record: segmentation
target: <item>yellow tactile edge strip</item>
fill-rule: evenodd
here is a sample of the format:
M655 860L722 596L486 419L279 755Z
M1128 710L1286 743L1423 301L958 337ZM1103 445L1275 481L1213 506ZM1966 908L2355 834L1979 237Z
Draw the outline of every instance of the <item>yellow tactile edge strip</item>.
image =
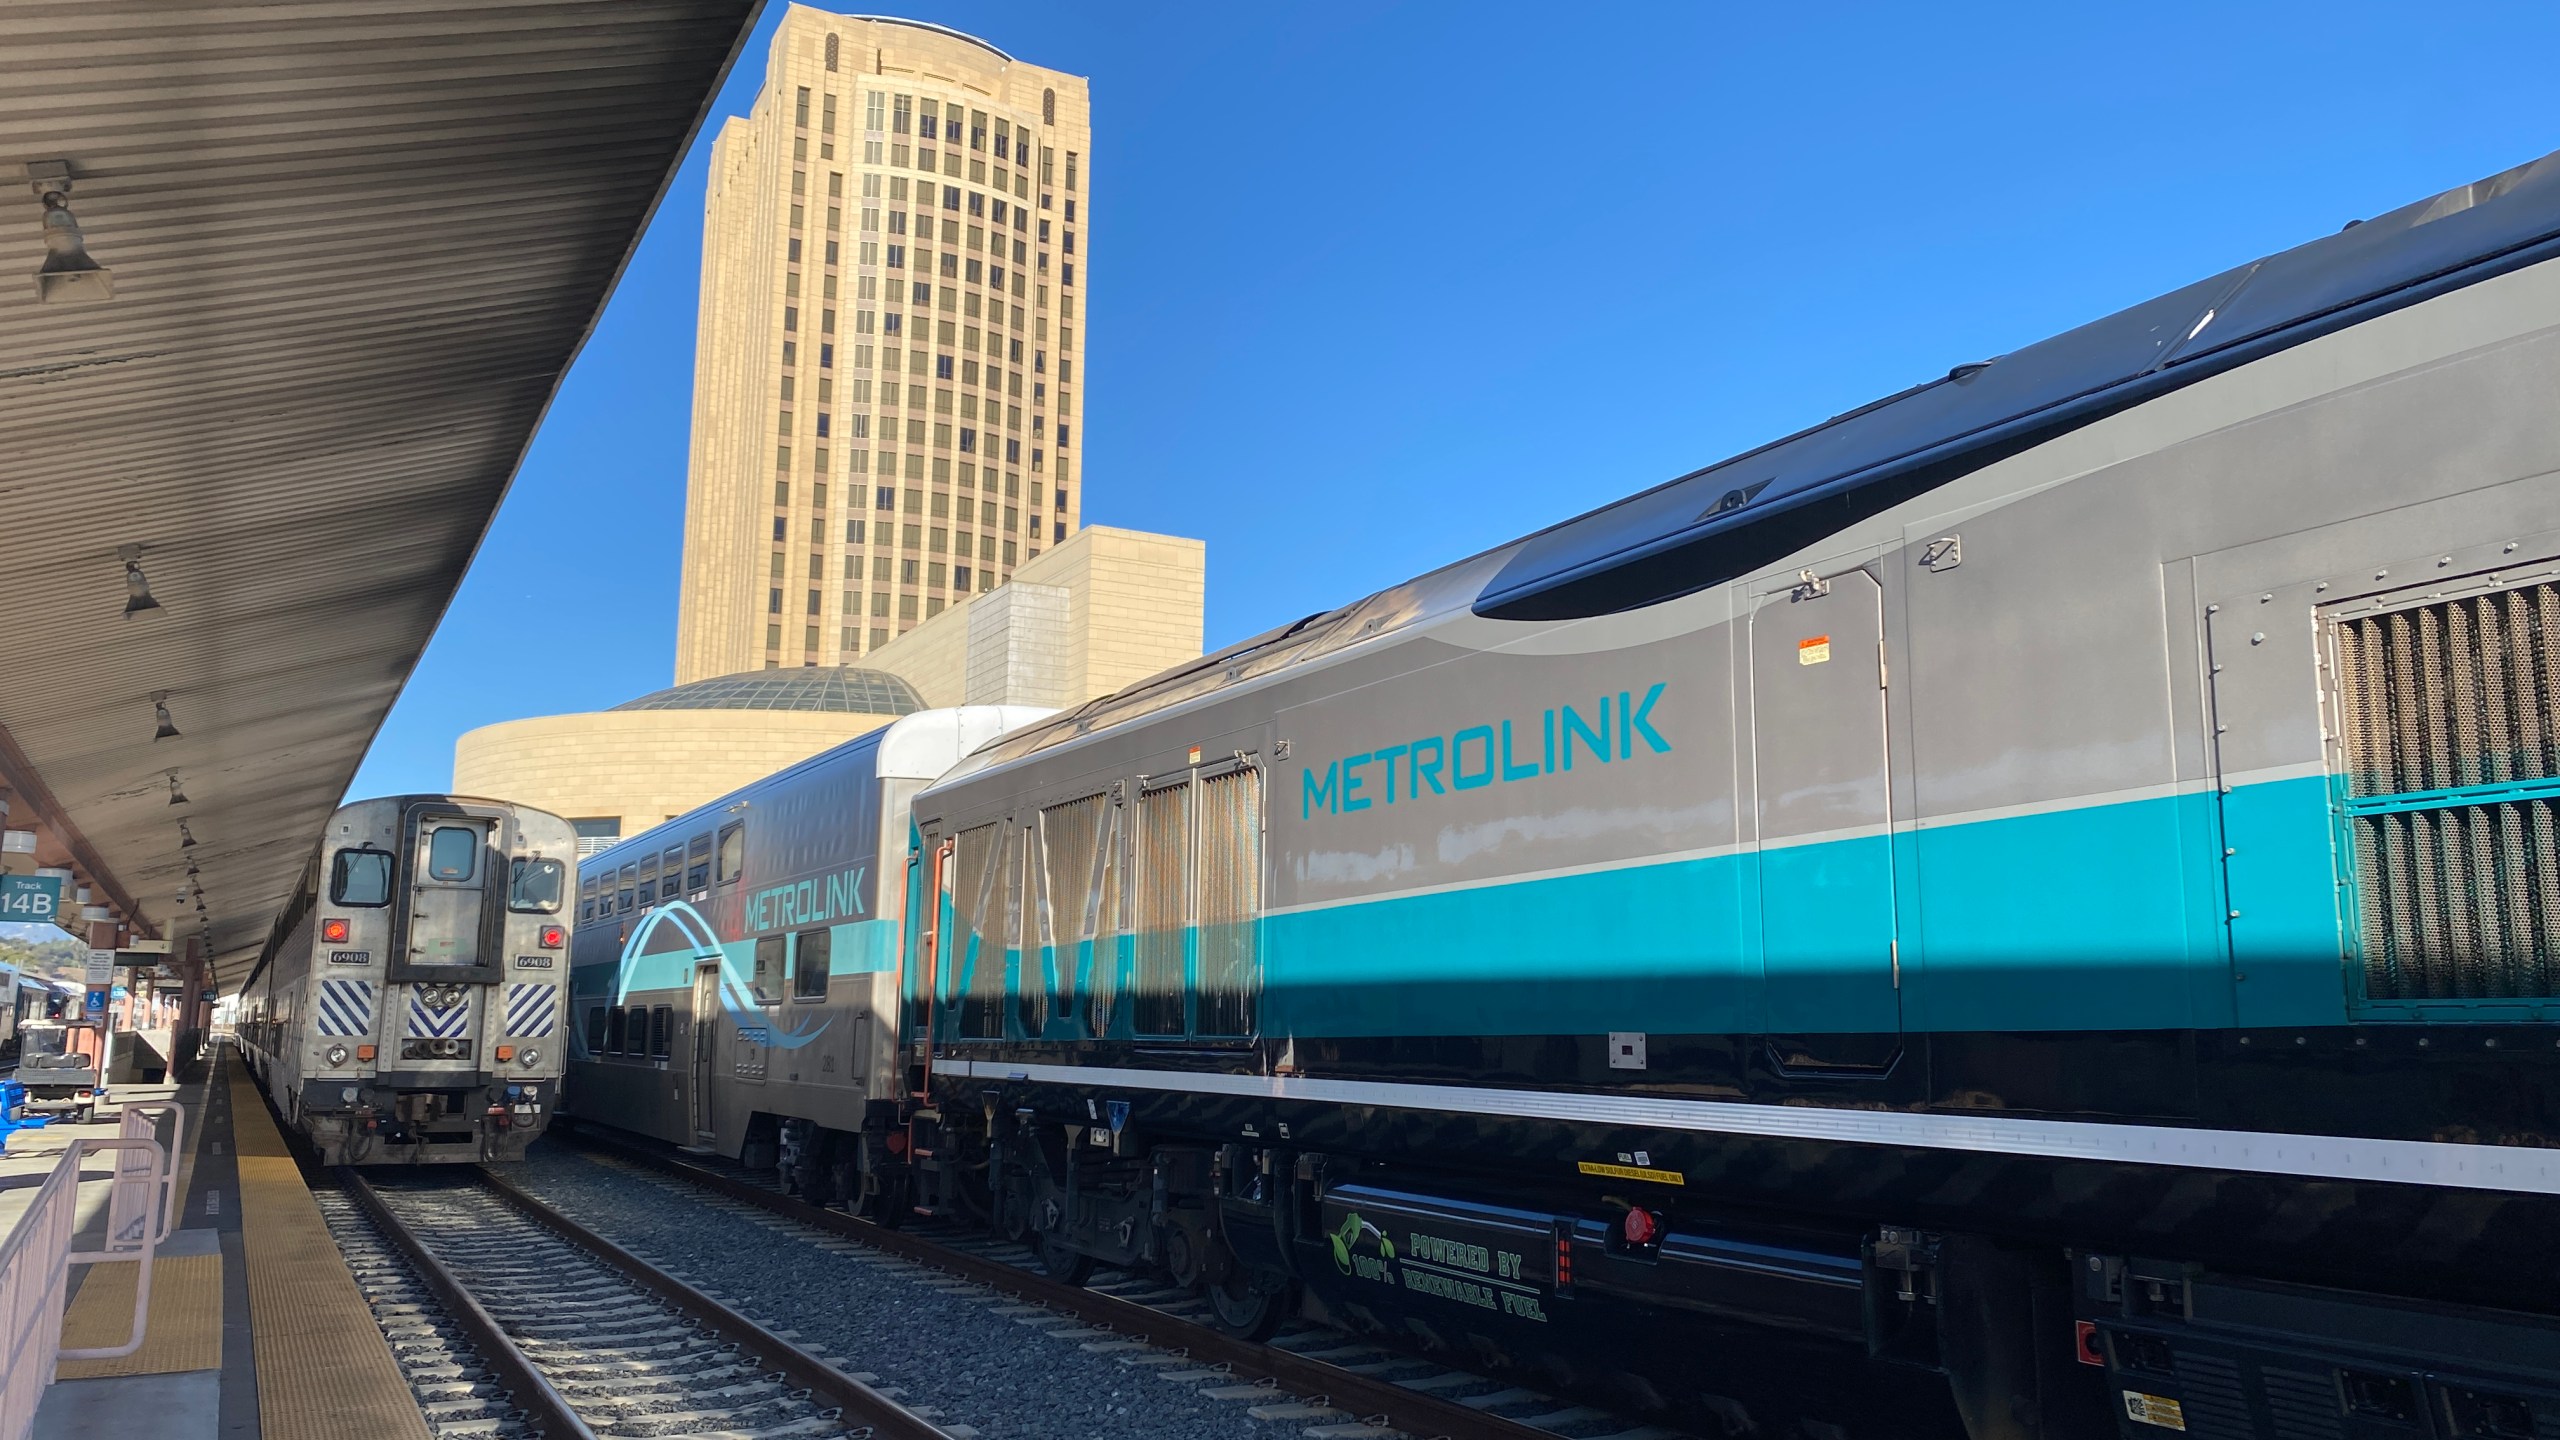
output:
M232 1114L262 1440L430 1440L430 1430L251 1079L235 1064L231 1076Z
M57 1363L57 1381L180 1372L220 1368L222 1349L222 1257L217 1254L154 1258L148 1325L142 1347L131 1356L101 1360L62 1360ZM63 1348L97 1348L123 1344L130 1338L138 1262L105 1262L95 1265L65 1314Z

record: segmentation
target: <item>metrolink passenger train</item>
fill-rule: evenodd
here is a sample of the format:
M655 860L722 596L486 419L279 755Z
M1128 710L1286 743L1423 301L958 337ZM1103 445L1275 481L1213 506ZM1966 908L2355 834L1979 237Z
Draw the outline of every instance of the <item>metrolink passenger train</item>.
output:
M831 760L801 767L641 842L581 881L580 1005L611 995L575 1103L682 1122L888 1222L918 1210L975 1217L1037 1244L1056 1274L1131 1265L1201 1288L1225 1325L1253 1334L1296 1312L1741 1436L2560 1436L2560 627L2560 159L2545 159L2274 255L1984 363L983 745L911 801ZM705 933L629 921L678 861ZM688 1006L715 1021L687 1083L653 1064ZM827 1120L780 1102L779 1066L849 1097ZM902 945L860 931L873 915L904 879ZM863 958L851 1007L833 1001L849 942Z
M332 815L299 892L244 985L234 1034L247 1063L283 1119L328 1164L405 1164L515 1160L546 1126L558 1099L567 962L567 897L577 841L567 820L529 807L469 797L406 795L350 803Z

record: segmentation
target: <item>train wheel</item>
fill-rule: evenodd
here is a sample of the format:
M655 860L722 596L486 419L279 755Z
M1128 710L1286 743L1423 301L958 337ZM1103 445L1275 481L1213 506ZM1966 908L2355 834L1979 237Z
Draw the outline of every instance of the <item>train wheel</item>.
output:
M1255 1342L1269 1338L1286 1318L1288 1307L1282 1302L1288 1288L1285 1283L1275 1286L1266 1283L1271 1277L1242 1264L1231 1264L1222 1278L1203 1285L1217 1329Z
M1061 1237L1045 1232L1037 1236L1037 1248L1041 1269L1048 1277L1068 1285L1082 1286L1089 1279L1095 1266L1093 1258L1074 1249Z
M791 1179L793 1193L806 1204L823 1208L831 1200L830 1154L835 1142L831 1133L814 1130L795 1148Z

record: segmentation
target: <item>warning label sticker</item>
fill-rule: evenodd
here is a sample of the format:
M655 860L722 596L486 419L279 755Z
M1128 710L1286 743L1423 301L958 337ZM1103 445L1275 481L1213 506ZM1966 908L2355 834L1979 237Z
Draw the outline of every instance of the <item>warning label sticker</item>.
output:
M1677 1186L1685 1185L1685 1179L1680 1172L1640 1166L1581 1160L1576 1168L1583 1174L1619 1179L1646 1181Z
M2176 1400L2140 1392L2127 1390L2121 1393L2128 1418L2136 1422L2182 1432L2186 1430L2181 1404Z
M1813 665L1827 662L1831 657L1831 643L1828 634L1800 640L1798 648L1799 665Z

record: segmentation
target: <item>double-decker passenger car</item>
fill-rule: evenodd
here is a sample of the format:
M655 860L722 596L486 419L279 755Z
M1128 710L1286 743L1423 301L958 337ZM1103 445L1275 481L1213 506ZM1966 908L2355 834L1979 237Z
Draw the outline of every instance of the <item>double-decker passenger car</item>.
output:
M894 1023L911 797L973 748L1053 712L1022 707L982 706L916 712L591 856L580 864L574 945L574 1029L567 1104L578 1117L764 1166L781 1164L806 1196L821 1201L860 1195L865 1136L878 1171L899 1117Z
M1062 1275L1105 1261L1203 1286L1228 1324L1251 1331L1300 1306L1375 1334L1754 1433L1912 1435L1959 1423L1974 1436L2560 1436L2560 546L2560 157L2437 196L1901 394L1009 737L923 793L908 987L916 999L906 1184L922 1208L982 1214L1037 1241Z
M567 972L566 900L576 843L568 821L529 807L463 796L405 795L352 803L332 815L299 895L244 986L235 1035L248 1064L288 1124L330 1165L517 1160L553 1113L564 1061L562 1029Z

